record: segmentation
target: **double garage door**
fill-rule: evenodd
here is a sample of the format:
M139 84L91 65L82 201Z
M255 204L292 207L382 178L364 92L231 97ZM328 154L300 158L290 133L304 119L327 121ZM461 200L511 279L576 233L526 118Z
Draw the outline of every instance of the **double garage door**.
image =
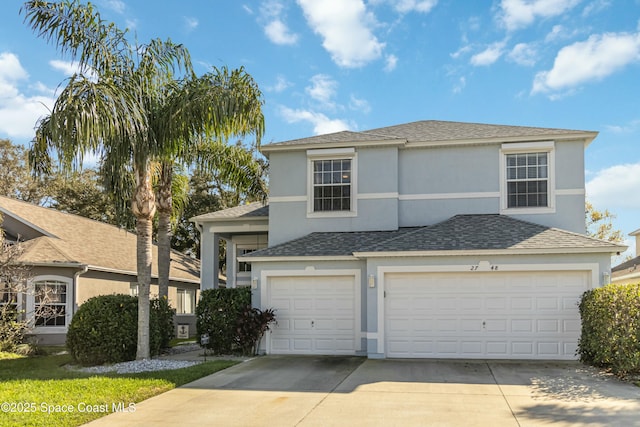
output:
M383 323L377 331L373 327L368 331L378 336L380 350L388 358L475 358L530 359L574 359L580 331L580 318L577 305L582 294L589 286L589 273L585 271L540 272L480 272L458 273L409 272L386 272L378 281L380 300L377 306L378 318ZM266 351L272 354L355 354L360 348L360 286L353 275L270 277L267 284L266 306L276 309L277 324L270 333Z
M588 280L587 272L568 271L563 272L447 273L386 273L385 278L385 353L388 358L498 358L521 359L574 359L581 328L578 307L579 298L587 288Z

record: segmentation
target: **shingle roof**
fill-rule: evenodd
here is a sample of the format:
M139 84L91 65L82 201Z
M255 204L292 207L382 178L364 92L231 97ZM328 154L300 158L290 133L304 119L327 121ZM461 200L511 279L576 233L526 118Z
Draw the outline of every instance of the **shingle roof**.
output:
M497 214L481 214L479 215L457 215L445 221L429 226L413 228L402 228L396 231L376 232L316 232L286 243L251 253L247 257L325 256L351 255L355 253L424 252L466 251L485 250L553 250L564 249L573 251L588 250L599 250L606 253L623 246L592 238L579 234L540 225Z
M195 222L235 219L256 218L268 218L269 210L269 206L259 202L255 202L248 204L204 214L191 218L190 221Z
M245 256L251 257L254 256L280 257L287 256L348 256L355 252L363 250L369 247L379 241L383 241L409 232L415 230L415 228L403 228L393 231L373 231L351 232L314 232L297 239L278 245L251 253Z
M466 140L509 139L528 137L539 138L578 135L595 137L596 132L579 130L516 126L457 122L430 120L425 120L357 132L351 131L346 131L292 140L265 145L261 148L267 152L272 148L300 145L378 141L439 142Z
M72 263L85 264L98 269L118 270L135 275L137 270L136 261L136 238L134 234L110 225L78 216L0 196L0 213L34 225L51 235L38 237L24 242L25 250L21 257L22 262L33 263ZM170 276L172 280L199 281L200 262L173 250L171 257L171 265ZM157 248L154 244L152 251L153 261L152 274L157 277Z
M640 274L640 256L639 256L618 265L612 268L612 277L624 276L628 274L636 273Z

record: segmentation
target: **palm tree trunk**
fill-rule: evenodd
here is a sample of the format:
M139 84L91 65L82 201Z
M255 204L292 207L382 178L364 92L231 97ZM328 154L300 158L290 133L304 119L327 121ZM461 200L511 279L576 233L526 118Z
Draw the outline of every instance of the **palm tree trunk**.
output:
M138 296L138 333L136 359L148 359L150 355L149 331L150 321L150 291L152 256L152 220L155 213L155 198L152 186L149 168L148 164L136 170L136 187L132 204L132 210L136 217L137 247Z
M158 274L159 298L168 298L169 279L170 267L171 241L172 236L171 215L173 210L172 189L172 163L166 162L162 164L160 180L160 187L158 193L157 205L159 217L158 218Z

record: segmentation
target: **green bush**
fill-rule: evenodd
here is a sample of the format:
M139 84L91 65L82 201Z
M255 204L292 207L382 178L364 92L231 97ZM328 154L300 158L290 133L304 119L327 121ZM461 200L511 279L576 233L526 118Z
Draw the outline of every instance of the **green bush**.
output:
M138 298L127 295L104 295L91 298L81 305L71 321L67 334L66 343L72 357L79 363L86 365L123 362L135 359L137 342ZM168 305L166 301L152 300L150 306L150 352L151 356L157 355L164 344L166 346L173 335L173 311ZM170 314L172 320L167 320Z
M170 342L175 336L175 329L174 318L176 310L171 307L166 298L159 298L150 300L150 348L157 351L153 354L158 354L160 350L170 347Z
M25 321L20 321L16 312L10 309L5 306L0 307L0 351L11 352L16 352L20 346L24 343L26 335L28 331L28 326Z
M201 337L204 333L209 335L209 343L204 346L217 354L231 354L236 353L253 354L257 343L268 328L269 323L273 322L275 318L273 310L262 311L251 307L251 288L231 288L229 289L216 289L206 290L201 293L201 297L196 309L197 321L196 325L198 342L201 342Z
M628 285L612 285L586 291L581 300L579 307L582 320L582 331L578 346L578 350L581 361L595 366L609 368L614 374L622 376L630 374L640 373L640 284Z

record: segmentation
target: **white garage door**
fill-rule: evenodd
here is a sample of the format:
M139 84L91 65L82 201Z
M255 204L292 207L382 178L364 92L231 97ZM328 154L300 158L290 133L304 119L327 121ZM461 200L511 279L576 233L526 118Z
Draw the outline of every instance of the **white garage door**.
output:
M525 359L574 359L581 328L577 303L588 286L588 272L569 272L477 273L388 273L384 275L385 297L385 348L387 357L426 358L502 358Z
M268 351L272 354L320 354L325 355L352 354L356 353L356 288L354 276L328 276L308 277L272 277L268 279L268 301L267 306L275 309L277 324L270 333L270 347Z

